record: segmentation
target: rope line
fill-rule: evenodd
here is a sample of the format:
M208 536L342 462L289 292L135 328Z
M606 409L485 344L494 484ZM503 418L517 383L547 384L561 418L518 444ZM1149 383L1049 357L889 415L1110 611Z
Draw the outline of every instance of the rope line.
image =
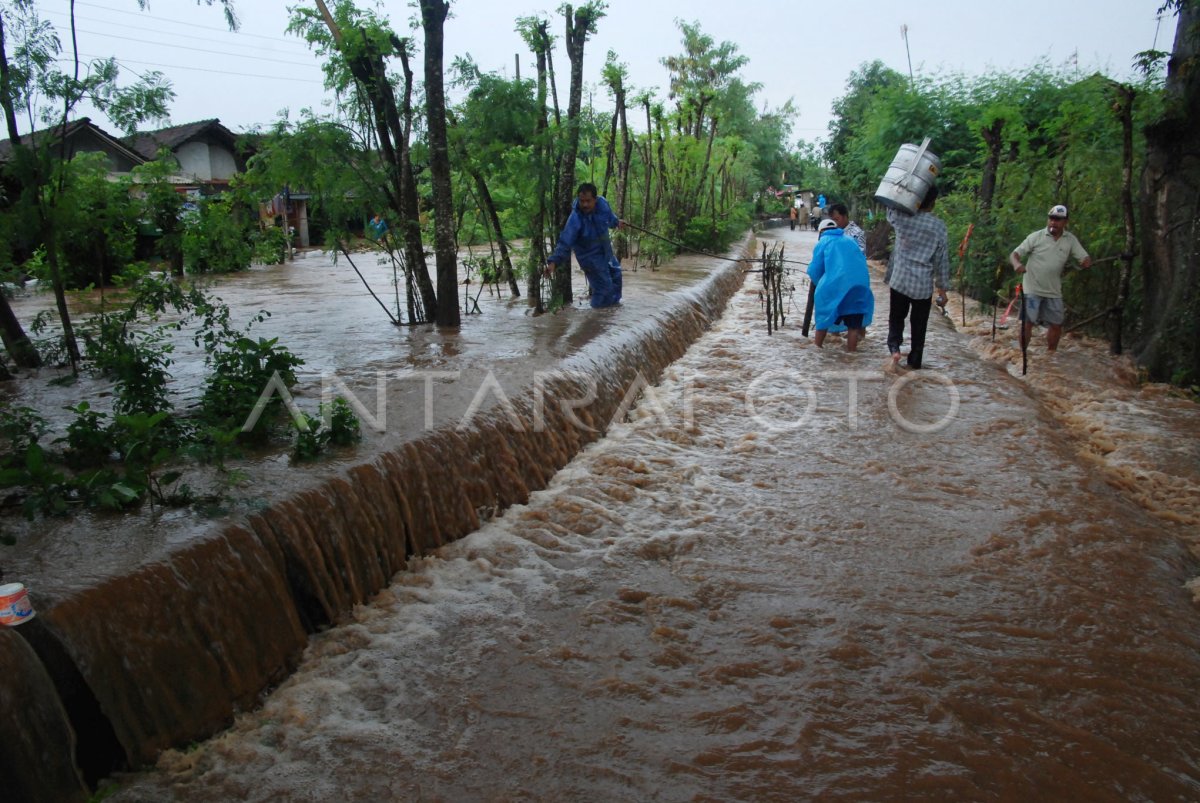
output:
M732 258L700 250L672 240L659 234L626 221L623 222L625 226L644 233L669 244L679 249L716 259L738 262L763 262L764 258ZM776 260L788 264L807 265L810 263L796 260ZM762 271L746 271L747 273L760 272Z

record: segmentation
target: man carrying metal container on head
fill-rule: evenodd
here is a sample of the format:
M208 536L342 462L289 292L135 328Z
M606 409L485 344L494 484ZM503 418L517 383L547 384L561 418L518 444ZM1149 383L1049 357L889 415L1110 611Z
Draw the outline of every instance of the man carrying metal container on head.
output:
M939 193L934 182L940 170L940 160L927 150L931 140L926 137L920 146L904 144L877 189L875 199L887 207L887 218L895 231L895 245L884 280L890 289L889 333L887 343L893 367L899 365L905 320L910 318L910 348L906 363L912 369L921 369L927 325L932 305L931 297L936 288L938 306L945 308L949 278L947 231L945 223L931 213Z
M947 230L944 222L931 214L939 192L935 186L929 189L915 215L889 207L886 218L896 231L895 246L885 279L890 289L889 333L887 343L893 365L899 365L905 320L910 317L910 348L906 363L909 368L921 369L927 325L932 305L931 296L936 288L938 305L944 307L947 301L946 291L949 281Z

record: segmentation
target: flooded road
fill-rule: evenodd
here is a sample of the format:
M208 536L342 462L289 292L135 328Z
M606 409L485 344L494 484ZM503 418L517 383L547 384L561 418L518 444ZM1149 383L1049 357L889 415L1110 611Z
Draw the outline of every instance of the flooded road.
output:
M768 337L752 276L727 311L606 438L588 447L542 490L474 533L413 564L349 622L313 637L299 670L229 731L187 751L168 751L151 774L127 777L113 800L759 800L1002 799L1183 800L1200 798L1200 616L1185 586L1199 568L1184 544L1195 525L1169 522L1116 491L1031 386L1010 376L1005 364L979 358L965 336L932 319L924 373L887 375L883 325L875 325L858 355L843 354L835 337L819 351L792 324ZM812 235L779 231L791 258L805 259ZM878 321L886 321L886 289L877 284Z

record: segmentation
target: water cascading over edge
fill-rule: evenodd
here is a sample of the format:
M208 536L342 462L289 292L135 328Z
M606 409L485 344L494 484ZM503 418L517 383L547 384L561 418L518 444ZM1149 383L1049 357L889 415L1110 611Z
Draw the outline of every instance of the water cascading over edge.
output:
M235 712L253 707L263 691L286 677L296 666L309 634L334 623L386 586L412 555L423 555L478 528L481 516L525 501L587 444L602 436L637 382L653 381L705 331L743 281L742 265L729 261L696 286L667 296L658 313L621 331L613 330L568 359L536 395L529 389L514 400L513 411L492 410L475 416L468 427L436 430L173 551L168 558L54 602L15 632L0 632L0 667L7 670L0 684L0 742L21 747L0 758L0 772L37 800L86 800L90 787L117 768L150 764L161 750L203 739L229 725ZM594 392L595 400L582 407L573 404ZM750 257L753 245L746 240L740 251Z

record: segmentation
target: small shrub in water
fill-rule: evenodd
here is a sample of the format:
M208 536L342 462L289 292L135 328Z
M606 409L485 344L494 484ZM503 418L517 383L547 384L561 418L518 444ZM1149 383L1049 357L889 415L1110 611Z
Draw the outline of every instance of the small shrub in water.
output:
M361 426L358 418L349 404L343 397L337 397L328 407L322 405L322 418L327 424L329 432L329 442L335 446L348 446L361 441Z
M276 374L287 389L296 384L295 369L303 364L303 360L278 343L277 338L256 340L248 337L239 337L225 347L214 350L210 358L213 372L208 379L201 402L202 414L206 420L217 426L226 427L240 425L248 419L264 390ZM265 426L261 415L251 431L244 434L247 441L264 442L269 435L271 421L284 405L278 395L271 397L264 412L268 418Z
M315 417L305 414L306 429L296 428L296 441L293 453L294 459L300 462L315 460L331 445L342 447L351 445L361 440L361 429L359 420L345 398L337 397L330 405L320 405L320 417Z
M24 464L26 451L38 442L47 430L47 421L30 407L19 407L0 410L0 468Z
M293 454L293 459L298 462L309 462L319 458L328 442L328 431L322 428L320 419L304 413L304 418L307 425L304 429L296 426L296 439Z
M76 470L100 466L109 459L113 451L112 439L105 414L91 410L88 402L82 401L77 406L64 408L76 414L76 418L68 425L66 437L55 439L55 443L65 443L68 448L64 456L68 466Z

